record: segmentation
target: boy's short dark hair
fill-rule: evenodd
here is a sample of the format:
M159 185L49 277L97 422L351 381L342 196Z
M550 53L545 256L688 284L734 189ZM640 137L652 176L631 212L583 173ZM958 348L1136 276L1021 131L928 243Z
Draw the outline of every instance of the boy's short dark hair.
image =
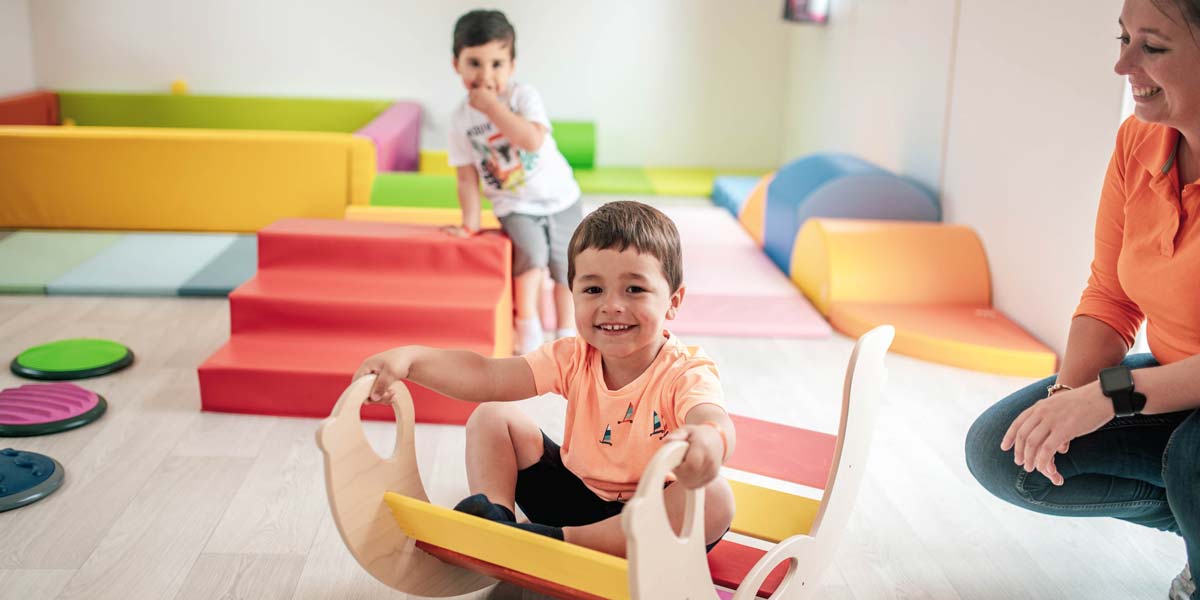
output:
M453 35L453 54L456 59L463 48L485 45L493 41L501 41L507 43L510 49L510 58L515 59L515 30L504 14L497 10L473 10L461 16L456 23Z
M648 205L631 201L618 201L605 204L586 216L574 232L568 247L568 283L572 286L575 273L575 259L579 253L589 248L598 250L613 249L621 252L632 246L637 252L652 255L658 259L672 294L682 286L682 258L680 238L674 222L660 211Z

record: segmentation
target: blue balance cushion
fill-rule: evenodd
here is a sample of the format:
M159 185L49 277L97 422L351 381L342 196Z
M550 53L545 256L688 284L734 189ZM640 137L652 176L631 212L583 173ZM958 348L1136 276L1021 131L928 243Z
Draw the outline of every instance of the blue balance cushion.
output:
M62 465L52 458L36 453L19 451L9 448L0 451L0 512L17 508L36 501L57 490L63 482L64 472Z

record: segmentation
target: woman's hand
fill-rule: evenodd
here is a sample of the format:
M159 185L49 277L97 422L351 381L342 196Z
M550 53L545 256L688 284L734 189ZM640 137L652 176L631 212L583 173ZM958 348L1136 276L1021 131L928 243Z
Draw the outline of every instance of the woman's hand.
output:
M1014 450L1014 462L1030 473L1035 469L1044 475L1055 485L1062 485L1064 480L1057 471L1054 461L1055 453L1067 453L1071 440L1098 429L1114 417L1112 401L1101 393L1098 384L1093 383L1080 388L1060 392L1038 402L1021 413L1010 426L1001 443L1001 451Z
M398 347L369 357L362 363L355 373L352 380L371 374L375 374L376 378L366 403L390 403L393 395L392 385L402 381L408 377L412 361L412 353L408 347Z

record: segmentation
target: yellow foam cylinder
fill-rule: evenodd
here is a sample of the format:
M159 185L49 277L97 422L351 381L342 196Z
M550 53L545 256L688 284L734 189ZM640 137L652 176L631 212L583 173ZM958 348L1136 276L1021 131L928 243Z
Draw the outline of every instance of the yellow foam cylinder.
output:
M936 223L813 218L807 220L797 235L791 260L791 278L822 314L828 316L832 304L843 302L908 304L967 304L991 306L990 274L983 247L975 232L966 226Z
M743 204L738 216L738 220L759 246L763 246L764 240L766 197L767 188L775 176L775 172L771 172L763 177L755 186L746 200Z
M187 83L183 80L176 80L171 83L170 89L172 94L177 95L183 95L188 93L188 87Z

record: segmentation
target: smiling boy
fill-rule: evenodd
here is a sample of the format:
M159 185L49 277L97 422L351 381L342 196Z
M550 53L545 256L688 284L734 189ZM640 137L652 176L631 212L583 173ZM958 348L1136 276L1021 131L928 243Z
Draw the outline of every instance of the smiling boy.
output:
M470 352L411 346L394 349L368 358L355 375L378 374L370 396L375 402L391 402L392 385L405 378L454 398L482 403L467 422L467 472L471 495L455 506L459 510L619 556L625 553L625 539L619 513L635 491L647 462L667 440L685 440L690 443L683 462L674 472L678 485L669 485L664 494L671 523L678 525L683 519L686 489L705 488L705 542L711 550L728 529L734 513L733 492L718 472L736 445L734 426L727 415L716 365L701 350L687 347L663 325L676 316L685 295L678 233L673 223L657 209L635 202L612 202L587 215L569 242L568 270L578 336L554 341L523 357L493 359ZM568 400L562 447L545 435L530 417L508 402L554 392ZM532 522L515 523L514 508L519 505Z

